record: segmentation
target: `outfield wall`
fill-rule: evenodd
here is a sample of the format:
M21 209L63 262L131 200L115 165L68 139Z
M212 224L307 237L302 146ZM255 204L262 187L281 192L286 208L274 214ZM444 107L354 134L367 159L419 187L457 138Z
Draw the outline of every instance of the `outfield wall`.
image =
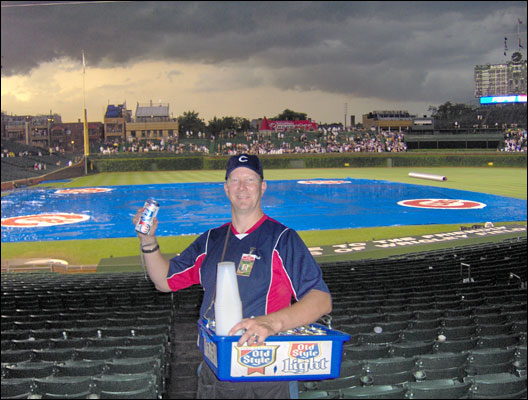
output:
M354 153L316 154L270 155L259 155L265 169L316 168L340 168L345 166L354 168L369 167L485 167L491 164L496 167L516 167L521 168L527 166L527 153L431 153ZM94 172L153 171L158 170L220 170L224 169L229 156L195 156L169 155L165 153L153 154L130 153L121 154L117 157L107 156L89 156Z

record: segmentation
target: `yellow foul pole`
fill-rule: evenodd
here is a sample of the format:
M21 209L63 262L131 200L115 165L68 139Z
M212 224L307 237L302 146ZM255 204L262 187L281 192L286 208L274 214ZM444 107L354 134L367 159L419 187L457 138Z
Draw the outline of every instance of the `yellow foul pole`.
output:
M83 104L84 110L83 108L84 114L84 149L85 171L85 175L89 174L88 173L88 166L89 144L89 137L88 132L87 113L86 107L85 90L85 61L84 50L82 51L83 73Z

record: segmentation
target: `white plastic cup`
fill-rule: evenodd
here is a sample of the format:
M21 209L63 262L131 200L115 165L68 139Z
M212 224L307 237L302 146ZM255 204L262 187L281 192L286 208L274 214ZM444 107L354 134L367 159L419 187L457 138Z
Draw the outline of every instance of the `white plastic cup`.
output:
M217 271L216 294L214 307L215 315L215 331L217 336L227 336L232 327L242 320L242 303L240 298L234 262L220 262L217 266ZM234 335L242 335L242 330L240 330Z

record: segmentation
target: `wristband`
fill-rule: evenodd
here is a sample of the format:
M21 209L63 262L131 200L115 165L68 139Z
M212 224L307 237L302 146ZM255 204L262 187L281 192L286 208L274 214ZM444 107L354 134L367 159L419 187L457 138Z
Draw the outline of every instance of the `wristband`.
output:
M159 244L157 244L153 249L147 250L146 250L142 248L141 251L144 253L152 253L160 249Z

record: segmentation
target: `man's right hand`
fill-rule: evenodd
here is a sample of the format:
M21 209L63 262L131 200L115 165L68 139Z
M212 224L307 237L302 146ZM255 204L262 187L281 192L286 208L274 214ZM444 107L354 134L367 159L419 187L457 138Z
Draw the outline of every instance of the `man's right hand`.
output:
M156 241L155 238L155 232L157 228L158 224L158 220L156 216L153 220L152 226L149 233L148 234L144 234L136 231L137 234L141 241L141 245L147 245L152 244ZM139 208L136 214L133 218L132 221L134 225L134 229L143 212L144 208L142 207L140 208Z

